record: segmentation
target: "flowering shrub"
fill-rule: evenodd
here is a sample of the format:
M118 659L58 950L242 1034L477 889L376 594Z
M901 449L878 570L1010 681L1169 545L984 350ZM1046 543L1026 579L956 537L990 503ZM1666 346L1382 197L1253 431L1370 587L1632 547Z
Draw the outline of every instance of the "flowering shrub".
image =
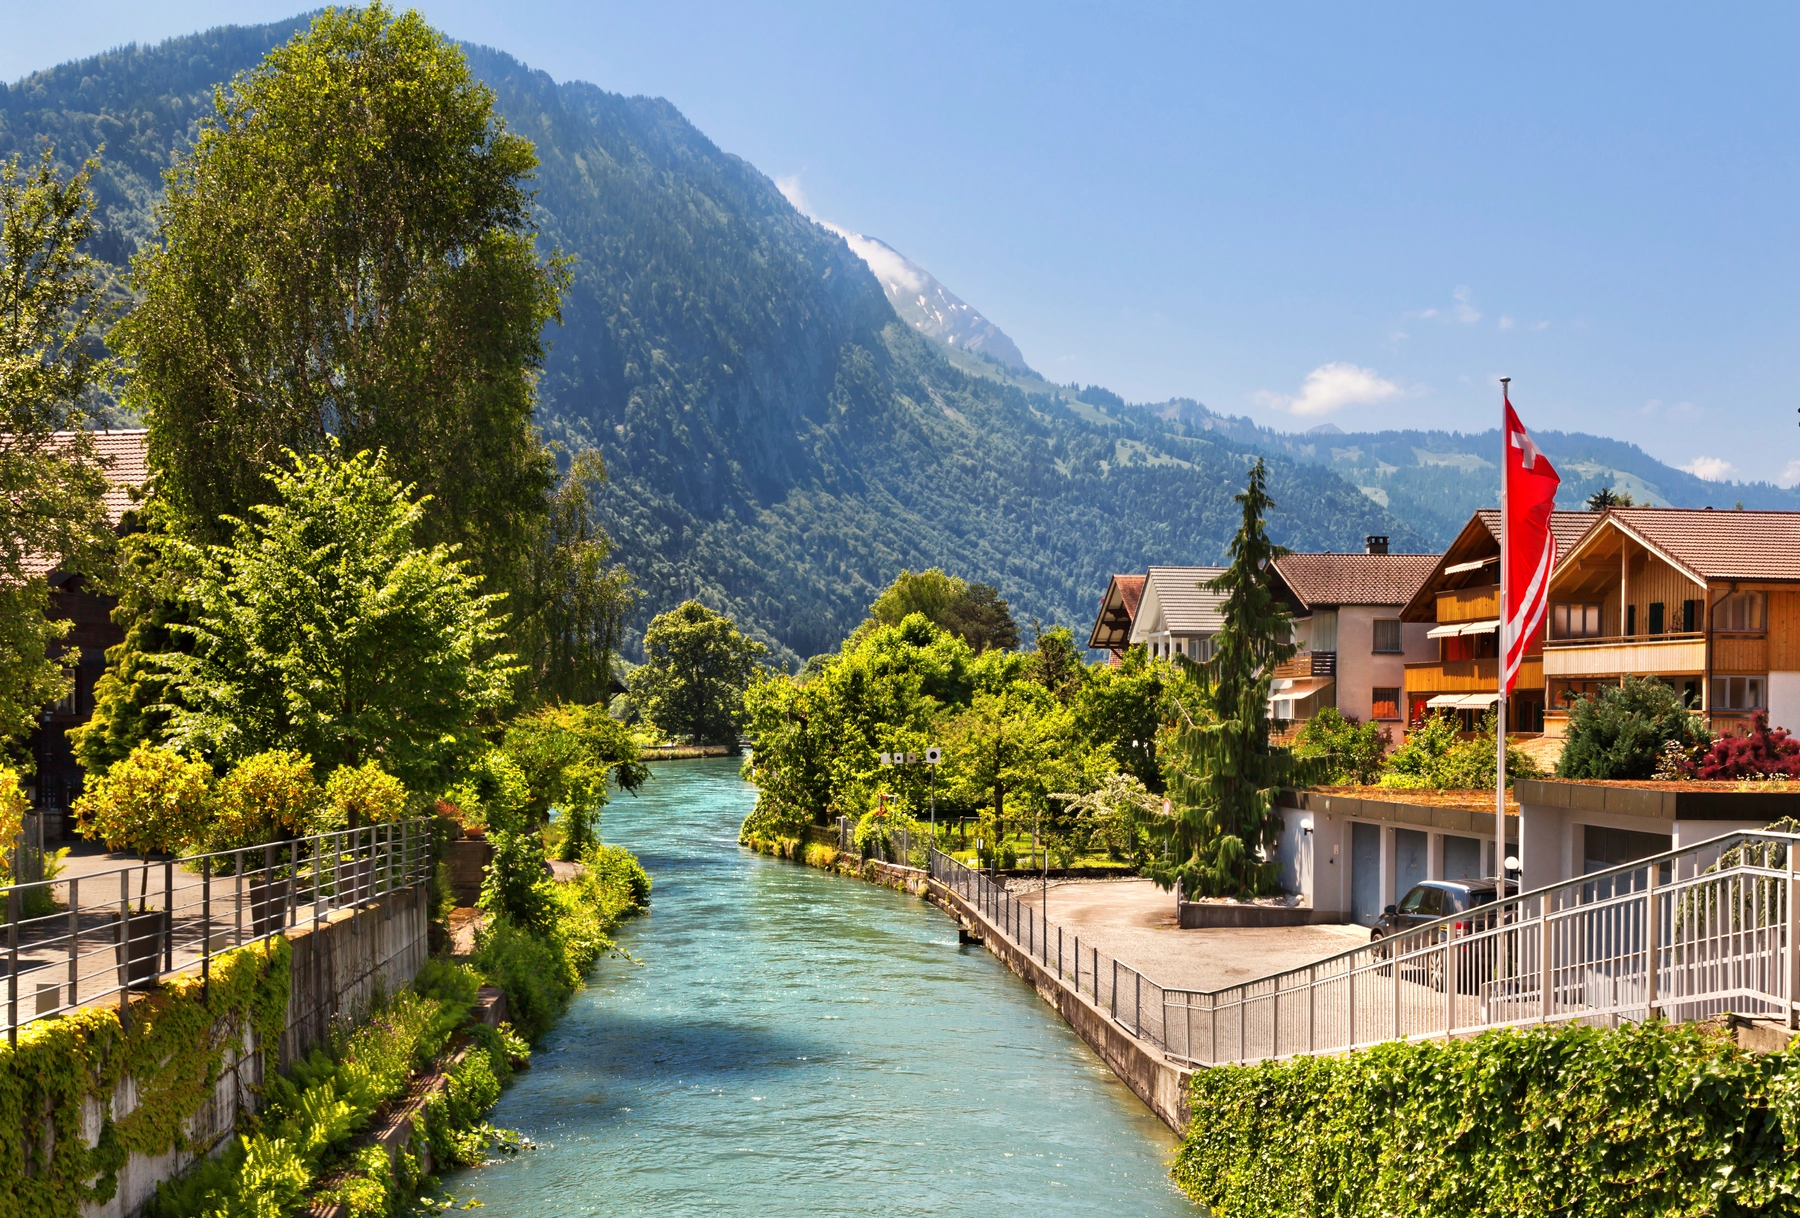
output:
M110 848L135 851L145 858L152 852L177 850L204 837L216 807L211 770L204 762L144 743L108 768L105 773L93 778L73 809L85 835L100 837Z
M1745 736L1721 736L1701 758L1696 769L1696 777L1705 780L1730 780L1752 778L1800 778L1800 741L1793 738L1785 728L1769 728L1766 712L1757 712L1751 733Z

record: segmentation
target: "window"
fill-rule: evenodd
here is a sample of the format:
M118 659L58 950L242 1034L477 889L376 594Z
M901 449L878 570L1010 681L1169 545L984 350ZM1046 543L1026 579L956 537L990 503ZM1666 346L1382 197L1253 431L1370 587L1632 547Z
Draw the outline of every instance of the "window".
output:
M1601 636L1601 608L1600 604L1575 603L1559 603L1552 607L1551 636L1557 639L1596 638Z
M1753 710L1766 708L1764 677L1713 677L1711 709L1719 711L1730 710Z
M1682 620L1681 631L1690 633L1694 632L1699 628L1698 609L1698 602L1693 599L1685 599L1682 603Z
M1714 628L1721 631L1744 632L1760 632L1764 630L1764 597L1762 592L1751 591L1731 594L1719 602L1714 613Z
M1399 907L1398 912L1405 914L1417 914L1423 912L1423 906L1427 895L1435 891L1421 886L1414 888L1406 894Z
M1663 602L1651 602L1648 606L1648 632L1652 635L1658 635L1665 632L1665 606Z
M1397 619L1378 619L1373 622L1373 652L1378 653L1402 653L1402 639L1401 622Z
M1628 605L1625 611L1625 623L1623 633L1624 637L1631 637L1636 635L1636 605Z
M1393 720L1399 718L1400 689L1396 687L1375 687L1372 692L1371 718L1377 720Z

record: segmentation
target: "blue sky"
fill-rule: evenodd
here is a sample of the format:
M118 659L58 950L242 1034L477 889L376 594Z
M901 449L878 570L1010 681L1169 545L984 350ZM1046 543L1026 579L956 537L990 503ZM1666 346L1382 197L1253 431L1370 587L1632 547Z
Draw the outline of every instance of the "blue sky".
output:
M419 7L450 35L496 46L557 77L668 98L717 143L798 190L816 216L881 238L921 264L1009 333L1046 377L1104 384L1137 401L1186 396L1284 428L1492 427L1503 374L1528 425L1593 431L1636 441L1658 458L1712 475L1800 482L1799 78L1800 8L1750 7L1399 6L846 5L472 3L432 0ZM114 46L292 13L294 4L87 0L76 22L60 7L0 0L0 78Z

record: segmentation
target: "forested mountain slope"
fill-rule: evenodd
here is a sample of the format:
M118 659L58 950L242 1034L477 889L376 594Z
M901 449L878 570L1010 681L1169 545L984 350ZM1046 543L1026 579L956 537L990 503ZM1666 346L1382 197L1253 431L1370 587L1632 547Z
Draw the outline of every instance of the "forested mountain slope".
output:
M612 472L604 509L621 558L644 588L647 613L694 594L737 617L790 661L834 646L899 568L937 565L998 586L1022 617L1083 624L1111 573L1157 563L1210 563L1225 552L1251 447L1146 415L1114 421L1085 406L957 368L944 348L898 321L878 281L840 238L798 214L757 169L715 147L664 100L621 97L583 83L558 84L501 53L470 47L473 69L496 90L500 113L538 146L542 241L579 259L542 387L541 423L550 438L600 448ZM223 29L146 48L133 47L36 74L0 93L0 153L33 152L48 139L69 168L103 147L99 253L118 266L150 235L161 173L210 107L211 90L294 32L300 19L263 27ZM1424 538L1334 473L1277 455L1270 482L1280 509L1270 528L1287 545L1355 549L1369 532L1392 533L1396 548L1423 547Z

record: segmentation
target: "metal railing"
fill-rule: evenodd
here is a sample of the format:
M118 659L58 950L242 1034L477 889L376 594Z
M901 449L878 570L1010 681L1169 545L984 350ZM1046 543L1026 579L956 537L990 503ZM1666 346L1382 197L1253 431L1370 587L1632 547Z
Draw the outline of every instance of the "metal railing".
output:
M1733 834L1477 907L1286 972L1213 991L1168 988L1075 939L1015 895L945 854L933 851L930 875L961 895L1020 948L1090 997L1119 1023L1175 1059L1199 1065L1241 1063L1357 1048L1385 1041L1443 1038L1492 1028L1575 1021L1613 1026L1658 1015L1673 1020L1700 1019L1727 1011L1795 1023L1800 980L1800 946L1791 913L1800 903L1800 836L1756 832Z
M10 1044L23 1024L119 996L122 1017L129 1018L129 992L151 988L161 977L199 965L203 985L210 982L210 961L222 952L277 935L310 919L315 925L332 912L429 881L433 864L430 822L415 820L339 831L201 855L140 863L93 873L5 886L5 942L0 958L6 981L0 1003Z

